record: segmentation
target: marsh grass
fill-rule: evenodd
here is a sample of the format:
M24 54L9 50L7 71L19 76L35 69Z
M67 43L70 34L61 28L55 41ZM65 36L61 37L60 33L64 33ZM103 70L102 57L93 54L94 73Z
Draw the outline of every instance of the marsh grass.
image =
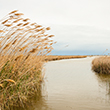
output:
M110 95L110 56L103 56L101 57L95 58L92 62L92 69L95 73L98 79L98 81L100 81L102 85L102 87L106 87L107 93L108 94Z
M47 32L50 28L51 27L46 27L46 28L36 23L31 23L29 19L30 18L25 18L25 19L20 16L24 15L22 13L18 13L18 10L14 10L8 14L2 19L0 21L0 105L2 110L6 109L8 110L9 109L10 110L10 106L19 106L24 107L24 106L28 101L28 99L36 94L40 88L43 80L43 72L42 74L43 63L47 54L51 52L53 43L55 42L52 40L53 35L48 35Z
M53 61L57 60L68 59L81 58L86 58L88 56L84 55L86 56L82 56L78 55L80 56L76 55L78 56L72 55L47 55L45 58L46 61Z
M94 59L92 62L92 70L99 74L103 74L110 75L110 57L108 56L102 56L104 57L99 57Z

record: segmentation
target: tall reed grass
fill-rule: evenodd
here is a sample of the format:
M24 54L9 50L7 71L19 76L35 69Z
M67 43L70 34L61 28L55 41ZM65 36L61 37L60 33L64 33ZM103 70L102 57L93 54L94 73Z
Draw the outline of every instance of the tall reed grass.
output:
M99 74L103 74L110 75L110 57L108 56L102 56L104 57L99 57L94 59L92 62L92 70Z
M47 61L53 61L57 60L68 59L81 58L86 58L87 56L86 55L84 56L76 55L78 56L72 55L74 56L70 55L47 55L45 59Z
M0 106L2 110L6 109L10 109L10 106L19 106L24 107L29 98L36 94L39 89L40 89L41 83L43 79L42 69L43 67L43 63L45 59L45 56L52 51L54 42L52 39L53 35L48 35L48 30L50 30L50 27L46 27L46 28L41 25L39 25L36 23L31 23L29 18L25 18L25 20L22 16L23 14L18 12L18 10L14 10L8 14L2 19L0 21Z

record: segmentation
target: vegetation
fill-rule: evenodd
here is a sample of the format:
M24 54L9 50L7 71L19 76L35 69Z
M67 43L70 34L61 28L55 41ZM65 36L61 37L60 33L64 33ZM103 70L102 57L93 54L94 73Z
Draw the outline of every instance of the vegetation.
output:
M59 56L55 55L49 55L45 57L46 62L47 61L51 61L58 60L67 59L80 58L86 58L88 56L78 56L66 55L59 55L61 56L57 55Z
M23 19L25 18L22 18L23 13L18 13L18 10L14 10L7 15L2 19L0 21L0 105L2 110L6 109L10 109L10 106L21 106L23 107L26 102L27 102L29 98L38 93L36 92L39 91L43 77L42 69L43 63L47 54L51 52L53 43L55 42L52 40L53 35L48 35L47 32L51 28L49 27L46 28L36 23L30 23L30 22L29 18Z
M92 62L92 70L99 74L105 74L110 75L110 57L108 56L102 56L104 57L99 57L94 59Z

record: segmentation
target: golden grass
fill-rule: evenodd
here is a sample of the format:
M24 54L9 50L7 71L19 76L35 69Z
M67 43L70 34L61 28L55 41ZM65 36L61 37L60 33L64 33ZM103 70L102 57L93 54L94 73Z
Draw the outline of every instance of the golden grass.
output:
M48 61L60 60L64 59L68 59L81 58L86 58L88 56L82 56L78 55L80 56L76 55L78 56L70 55L49 55L45 57L45 60Z
M102 56L104 57L99 57L94 59L92 62L92 70L99 74L106 74L110 75L110 57L108 56Z
M1 20L0 21L0 106L2 110L6 109L10 110L10 106L19 106L23 107L26 102L27 102L29 98L36 94L40 89L43 78L42 71L43 64L46 56L53 49L51 44L55 44L54 43L52 39L53 35L49 35L44 33L49 30L51 29L49 27L45 28L43 26L36 24L38 23L31 23L26 21L29 21L29 18L24 19L20 17L24 14L18 13L18 9L11 12Z

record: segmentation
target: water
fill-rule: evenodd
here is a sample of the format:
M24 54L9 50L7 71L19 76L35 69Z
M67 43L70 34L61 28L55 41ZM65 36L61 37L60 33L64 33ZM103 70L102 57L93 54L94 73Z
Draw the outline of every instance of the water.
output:
M110 110L110 104L109 95L107 89L106 83L102 83L100 79L95 73L91 71L91 61L94 59L90 57L86 58L80 59L78 59L65 60L48 62L46 65L46 69L45 84L47 92L47 96L46 103L51 110Z
M110 84L107 78L103 78L103 76L99 76L95 74L95 73L91 71L91 62L93 59L93 57L89 57L87 58L77 59L73 59L57 61L52 61L45 64L45 76L44 83L41 95L40 94L39 98L35 98L31 107L28 107L28 110L110 110L110 95L108 94L109 90Z

